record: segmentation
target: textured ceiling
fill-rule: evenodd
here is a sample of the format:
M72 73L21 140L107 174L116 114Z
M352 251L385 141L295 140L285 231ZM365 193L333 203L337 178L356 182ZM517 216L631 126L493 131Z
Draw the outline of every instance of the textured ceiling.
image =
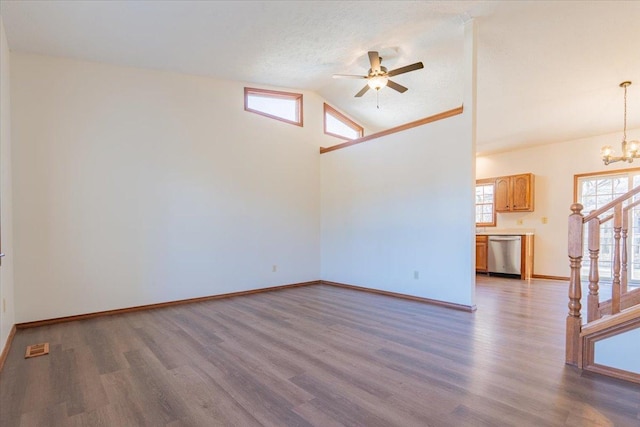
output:
M465 2L449 1L414 2L320 1L281 2L273 1L232 2L176 1L1 1L0 8L12 50L211 76L268 85L314 90L340 109L377 131L456 107L462 103L461 63L463 52L463 22L473 16L478 22L478 151L489 152L618 131L622 128L622 90L617 85L624 80L635 81L629 89L629 128L640 127L640 2L544 1ZM380 91L380 109L376 108L375 92L371 91L361 98L352 97L364 84L358 80L332 80L333 73L364 74L368 68L367 50L379 50L388 69L422 61L426 68L393 78L410 89L402 95L387 88Z

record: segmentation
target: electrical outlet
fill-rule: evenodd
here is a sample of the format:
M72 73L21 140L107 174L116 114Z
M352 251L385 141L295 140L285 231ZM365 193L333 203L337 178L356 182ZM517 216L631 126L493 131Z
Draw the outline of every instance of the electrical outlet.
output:
M542 217L541 220L542 224L547 224L548 222L548 218L546 217Z
M272 272L276 272L277 270L277 265L273 265L272 268Z
M518 219L516 222L517 225L523 225L523 221L522 219Z
M417 271L414 271L414 279L417 279L415 280L419 279L419 271L415 270Z

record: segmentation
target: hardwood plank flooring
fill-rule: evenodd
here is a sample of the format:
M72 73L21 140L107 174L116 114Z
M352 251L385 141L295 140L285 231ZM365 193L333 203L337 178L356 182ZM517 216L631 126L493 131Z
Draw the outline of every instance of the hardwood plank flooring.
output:
M397 298L323 285L316 285L71 322L17 331L0 379L0 426L25 426L470 426L640 426L640 386L578 371L564 364L564 325L567 308L567 283L542 280L525 281L478 276L476 313L469 313ZM50 355L24 360L25 345L50 342Z

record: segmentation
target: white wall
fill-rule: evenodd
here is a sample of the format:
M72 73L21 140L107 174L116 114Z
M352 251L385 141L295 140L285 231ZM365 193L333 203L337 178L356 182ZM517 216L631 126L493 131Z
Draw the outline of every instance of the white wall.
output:
M522 228L535 230L534 252L534 274L539 275L569 277L569 265L567 253L567 223L570 212L569 208L573 201L574 174L580 174L639 166L635 164L613 164L605 167L600 157L600 150L603 145L611 145L618 149L621 132L611 134L598 136L491 155L481 156L476 159L476 179L530 172L535 173L535 211L528 213L506 213L497 215L497 228L506 228L513 229ZM628 131L629 139L640 139L640 128ZM546 224L541 223L544 216L549 220ZM522 225L517 224L518 219L523 221Z
M16 323L313 280L320 278L319 146L334 144L336 140L322 134L322 98L304 92L305 127L298 127L243 111L243 83L34 55L13 54L11 75L14 152Z
M595 358L595 363L640 374L640 359L637 354L640 354L640 329L636 329L596 342L594 350Z
M11 162L12 152L10 98L10 53L7 41L3 21L0 15L0 217L1 223L0 228L2 235L2 251L8 255L3 259L0 269L0 354L3 349L12 327L15 322L14 307L13 247L12 195L12 173Z
M443 301L470 307L475 307L475 278L474 209L473 204L475 165L477 26L471 19L464 25L464 113L460 115L322 155L321 167L322 223L322 279Z
M322 155L322 279L473 306L471 259L473 251L472 214L472 151L465 146L464 119L462 115ZM413 278L417 270L419 279Z

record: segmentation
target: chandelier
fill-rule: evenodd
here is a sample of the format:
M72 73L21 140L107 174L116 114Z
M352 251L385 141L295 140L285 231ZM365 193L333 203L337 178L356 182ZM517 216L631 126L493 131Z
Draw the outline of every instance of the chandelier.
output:
M602 158L605 165L616 162L621 161L632 163L635 158L640 158L640 141L635 140L631 141L627 141L627 136L626 132L627 124L627 87L631 85L631 81L625 81L618 85L624 89L624 116L623 139L621 143L622 149L622 156L614 156L614 151L611 146L606 146L602 147L601 152Z

